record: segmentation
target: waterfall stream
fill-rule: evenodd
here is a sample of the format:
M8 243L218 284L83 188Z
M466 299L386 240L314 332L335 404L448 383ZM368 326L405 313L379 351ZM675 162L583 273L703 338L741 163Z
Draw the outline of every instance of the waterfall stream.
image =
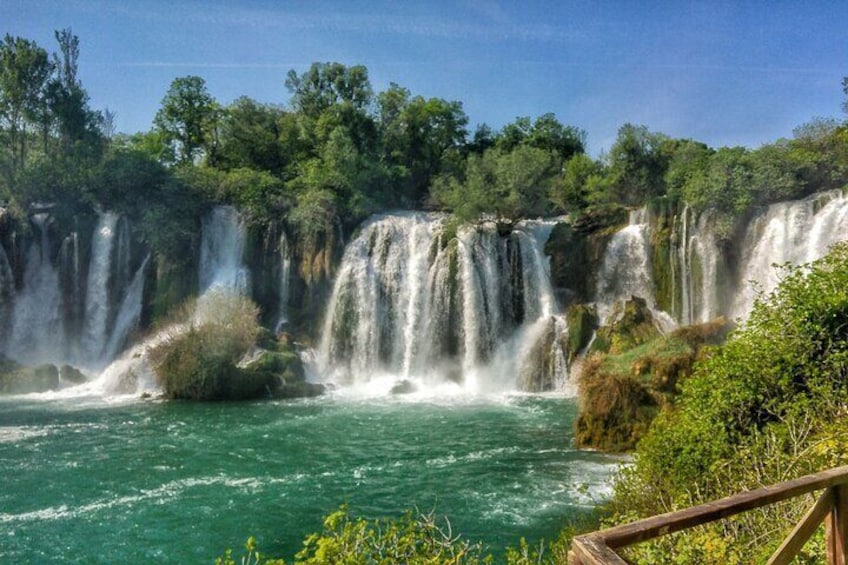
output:
M229 289L246 295L250 288L249 273L243 262L243 257L246 234L243 221L235 208L228 206L215 207L211 213L203 218L201 243L199 280L201 294L214 286Z
M5 355L17 362L32 365L47 363L75 365L96 374L120 352L139 320L144 284L146 261L132 273L132 258L128 225L126 220L111 212L101 213L92 234L88 265L81 264L80 236L74 231L64 237L54 260L50 217L47 213L33 214L31 221L35 235L30 242L24 257L22 286L15 291L14 278L5 250L0 249L0 313L4 339L0 339L0 346Z
M773 290L779 281L780 271L773 266L788 263L800 265L824 256L831 245L848 237L848 198L840 191L830 191L799 200L772 204L749 223L743 240L741 268L736 297L731 314L735 317L745 317L752 309L758 288L767 293Z
M544 326L557 314L547 260L541 253L554 222L520 222L508 235L500 235L493 224L461 228L453 235L443 216L419 213L399 213L378 216L370 220L347 246L326 313L318 355L319 373L342 383L365 384L380 376L412 381L421 388L453 382L468 390L481 391L515 389L519 375L543 333L535 325ZM553 383L543 382L540 389L552 388ZM556 355L548 351L539 351L537 355Z
M66 340L63 329L62 316L62 297L60 291L58 271L51 261L50 254L51 244L47 214L42 213L32 216L32 223L36 236L30 244L27 251L23 279L23 286L15 299L12 317L12 327L6 353L11 358L17 361L31 364L58 361L64 357Z
M279 242L279 290L278 301L277 328L281 327L288 322L289 318L288 306L290 295L291 270L292 258L291 251L286 234L283 232L280 237Z
M314 363L316 378L352 385L391 388L401 383L424 390L442 387L478 392L506 390L562 390L570 370L565 349L569 329L551 286L549 259L542 251L557 221L526 220L500 229L492 221L459 228L444 215L415 212L376 215L363 224L346 247L324 315ZM636 295L646 300L661 328L708 321L718 316L745 319L760 289L769 292L779 282L775 263L801 264L823 256L830 245L848 236L848 198L840 191L831 191L795 201L772 204L753 216L727 257L728 241L720 244L714 215L684 208L669 224L670 246L662 252L669 265L663 302L672 316L659 309L654 274L656 223L644 209L631 211L628 224L611 236L598 261L594 299L602 324L610 316L616 303ZM145 278L152 258L133 253L128 220L108 211L99 215L90 239L72 230L55 243L57 227L47 212L32 215L23 253L0 248L0 351L10 359L26 364L69 363L95 373L117 358L140 321ZM251 274L245 262L246 226L236 209L223 205L203 218L198 277L200 293L219 288L246 294L251 290ZM287 324L290 304L296 306L291 284L295 280L293 244L281 233L269 272L276 278L276 327ZM103 374L121 373L112 367ZM79 247L90 240L89 250Z
M86 363L97 365L101 362L109 335L108 325L111 307L109 299L109 286L113 271L113 249L115 241L118 216L113 213L104 213L100 218L93 236L85 303L85 323L81 339L79 357Z
M155 381L148 357L148 350L166 340L187 330L187 324L175 324L164 327L133 346L116 358L116 354L120 352L130 331L136 327L140 316L145 272L150 256L148 255L134 275L123 294L124 298L117 311L114 330L105 344L106 351L113 360L101 373L96 386L107 394L131 394L156 389ZM244 263L245 225L241 216L233 207L218 207L202 220L201 253L198 277L202 291L198 300L199 304L207 293L222 292L248 293L249 289L249 273Z
M595 300L597 305L600 324L606 323L616 303L634 296L645 298L650 308L654 306L654 285L650 264L650 243L648 217L645 209L631 211L628 225L614 234L606 248L598 277Z

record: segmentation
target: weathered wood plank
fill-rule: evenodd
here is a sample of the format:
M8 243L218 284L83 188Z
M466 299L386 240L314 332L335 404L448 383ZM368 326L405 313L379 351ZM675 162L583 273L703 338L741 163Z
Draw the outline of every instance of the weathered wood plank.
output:
M628 565L628 562L616 553L601 540L591 535L574 538L572 541L572 550L578 559L577 563L581 565Z
M667 534L738 514L745 511L775 503L814 491L848 483L848 465L819 473L741 493L708 503L678 511L672 512L589 534L611 548L620 547L652 539Z
M831 513L825 519L826 530L826 539L827 561L828 565L846 565L848 548L848 486L842 485L834 488L835 498Z
M774 554L770 558L767 565L788 565L794 559L828 514L832 512L835 500L835 492L834 487L826 490L804 516Z

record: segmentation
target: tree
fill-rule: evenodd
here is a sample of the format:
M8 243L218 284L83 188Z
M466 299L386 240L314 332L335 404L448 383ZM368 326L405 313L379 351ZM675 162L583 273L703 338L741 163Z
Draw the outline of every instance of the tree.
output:
M665 174L665 181L667 193L671 196L677 198L681 196L683 187L697 175L702 175L706 169L710 158L714 151L705 144L690 140L678 140L674 149Z
M205 148L209 154L215 140L215 129L220 112L219 105L209 93L204 80L198 76L187 76L174 79L169 88L154 119L154 125L170 144L174 145L178 163L192 163Z
M530 117L517 117L514 121L504 126L496 138L496 146L503 151L507 152L526 142L531 133L532 123Z
M0 43L0 123L7 130L11 155L10 161L12 174L24 167L27 153L27 124L40 124L46 112L46 91L47 83L53 69L46 51L34 42L7 34Z
M513 223L523 217L547 213L547 198L552 180L557 170L558 159L551 152L527 146L518 146L513 151L503 152L496 148L489 149L483 155L469 154L462 181L455 177L440 177L434 188L436 200L442 205L450 208L461 221L477 221L487 218Z
M474 133L470 142L466 144L466 150L470 153L482 154L485 150L495 146L495 133L488 124L483 123L476 126Z
M316 63L311 65L309 70L299 76L293 69L288 72L285 84L292 95L291 104L295 110L316 119L326 110L335 104L348 104L358 110L365 110L372 101L373 91L370 84L366 67L359 65L348 67L339 63Z
M225 109L220 124L219 144L213 164L225 169L248 167L268 171L282 177L295 159L297 150L297 134L291 135L293 129L297 128L293 115L278 107L259 103L247 97L240 97Z
M682 190L684 200L697 209L703 210L710 208L736 217L746 210L753 200L749 187L751 186L751 165L747 149L740 147L728 148L723 146L711 156L704 170L695 172L685 183Z
M385 158L393 168L394 177L399 186L400 203L404 205L419 205L426 196L433 178L443 170L443 163L448 153L459 150L467 134L465 127L468 121L460 102L434 98L426 99L420 96L410 98L409 91L393 83L388 90L378 96L380 130Z
M550 200L562 211L575 211L584 209L590 204L592 197L591 190L594 185L592 181L600 178L603 172L602 165L581 152L572 156L564 165L562 175L555 180L550 190Z
M619 129L617 138L610 150L609 156L611 181L616 201L628 205L642 205L649 197L666 193L663 179L667 166L667 156L661 151L663 143L667 138L661 134L652 133L644 126L636 126L632 124L626 124Z
M553 113L546 113L536 119L530 132L527 142L530 146L554 152L563 161L570 159L574 155L585 152L586 132L573 126L566 126L559 122Z
M515 121L504 126L496 139L496 146L506 153L521 145L525 145L553 152L563 160L568 160L572 155L585 152L586 133L578 128L564 125L558 121L553 113L546 113L533 121L528 117L517 117Z
M556 171L558 160L552 152L530 146L522 146L508 153L499 155L496 164L496 200L494 204L497 215L512 222L518 221L521 217L542 215L548 211L548 196L550 184Z
M103 118L99 113L91 111L88 107L88 96L78 79L79 39L69 28L54 32L60 51L53 54L53 66L55 73L47 86L48 111L43 120L45 147L49 128L55 122L63 145L67 151L72 144L85 138L99 138Z

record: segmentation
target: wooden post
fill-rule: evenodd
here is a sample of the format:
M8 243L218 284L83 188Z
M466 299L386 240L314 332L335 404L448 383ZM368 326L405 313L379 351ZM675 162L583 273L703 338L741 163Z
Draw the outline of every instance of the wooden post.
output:
M826 518L826 537L827 565L846 565L846 554L848 554L848 486L844 485L834 487L835 494L833 508Z

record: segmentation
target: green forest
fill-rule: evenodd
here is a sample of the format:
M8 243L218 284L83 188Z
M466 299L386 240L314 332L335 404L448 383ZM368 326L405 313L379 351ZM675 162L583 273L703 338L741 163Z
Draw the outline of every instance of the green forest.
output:
M406 208L452 211L463 222L494 216L508 222L524 217L558 214L578 215L617 206L637 206L656 201L720 211L731 222L753 206L844 186L848 176L848 127L835 119L817 118L795 129L794 136L752 150L741 147L712 148L696 140L672 138L641 125L623 124L613 145L596 159L585 153L587 132L559 122L554 114L517 118L497 131L482 123L471 129L461 101L424 97L394 83L384 92L373 92L366 67L316 62L302 75L289 70L279 101L262 102L243 97L225 105L211 97L202 76L176 77L163 97L149 132L115 133L115 114L92 108L78 74L81 41L69 29L57 32L55 52L26 39L6 35L0 46L0 197L16 215L40 203L57 203L66 215L108 208L140 221L146 240L159 255L179 255L160 235L166 225L171 235L189 235L192 211L218 203L232 203L247 213L252 223L287 222L304 246L338 229L350 230L370 214L384 210Z
M638 124L622 124L612 146L595 158L586 153L587 133L548 114L517 118L500 129L470 124L461 101L427 98L396 84L375 93L366 67L316 61L307 71L280 77L280 100L259 101L244 97L225 103L212 97L202 76L183 76L173 79L147 132L116 133L116 116L107 109L93 109L78 73L82 52L80 39L68 29L55 32L56 45L46 47L8 33L0 42L0 202L14 219L49 207L58 221L70 226L105 209L125 215L158 262L176 267L187 262L198 240L202 213L221 203L235 205L253 226L286 225L301 250L314 250L339 233L350 234L368 215L398 208L449 212L461 223L494 219L506 228L522 218L561 215L589 224L638 206L715 212L721 239L730 240L741 221L758 206L848 186L848 122L816 117L792 131L794 136L755 148L709 146L696 140L673 138ZM598 512L603 525L618 524L845 463L848 440L842 421L848 409L848 247L836 246L826 258L804 267L786 267L779 289L760 298L747 324L732 331L722 345L707 345L694 356L693 375L675 384L653 423L640 430L631 465L620 471L611 501ZM389 524L352 518L345 508L327 518L324 532L308 538L299 563L351 563L471 563L487 560L481 548L445 536L434 517L411 515ZM752 514L634 549L630 558L639 563L758 563L778 544L782 526L806 511L802 501L777 507L772 513ZM572 529L543 551L520 544L507 555L512 563L563 562ZM806 562L820 562L824 537L819 534L805 551ZM246 562L267 562L249 541ZM191 294L182 288L173 303ZM229 552L219 562L236 563ZM840 86L848 97L848 77Z

